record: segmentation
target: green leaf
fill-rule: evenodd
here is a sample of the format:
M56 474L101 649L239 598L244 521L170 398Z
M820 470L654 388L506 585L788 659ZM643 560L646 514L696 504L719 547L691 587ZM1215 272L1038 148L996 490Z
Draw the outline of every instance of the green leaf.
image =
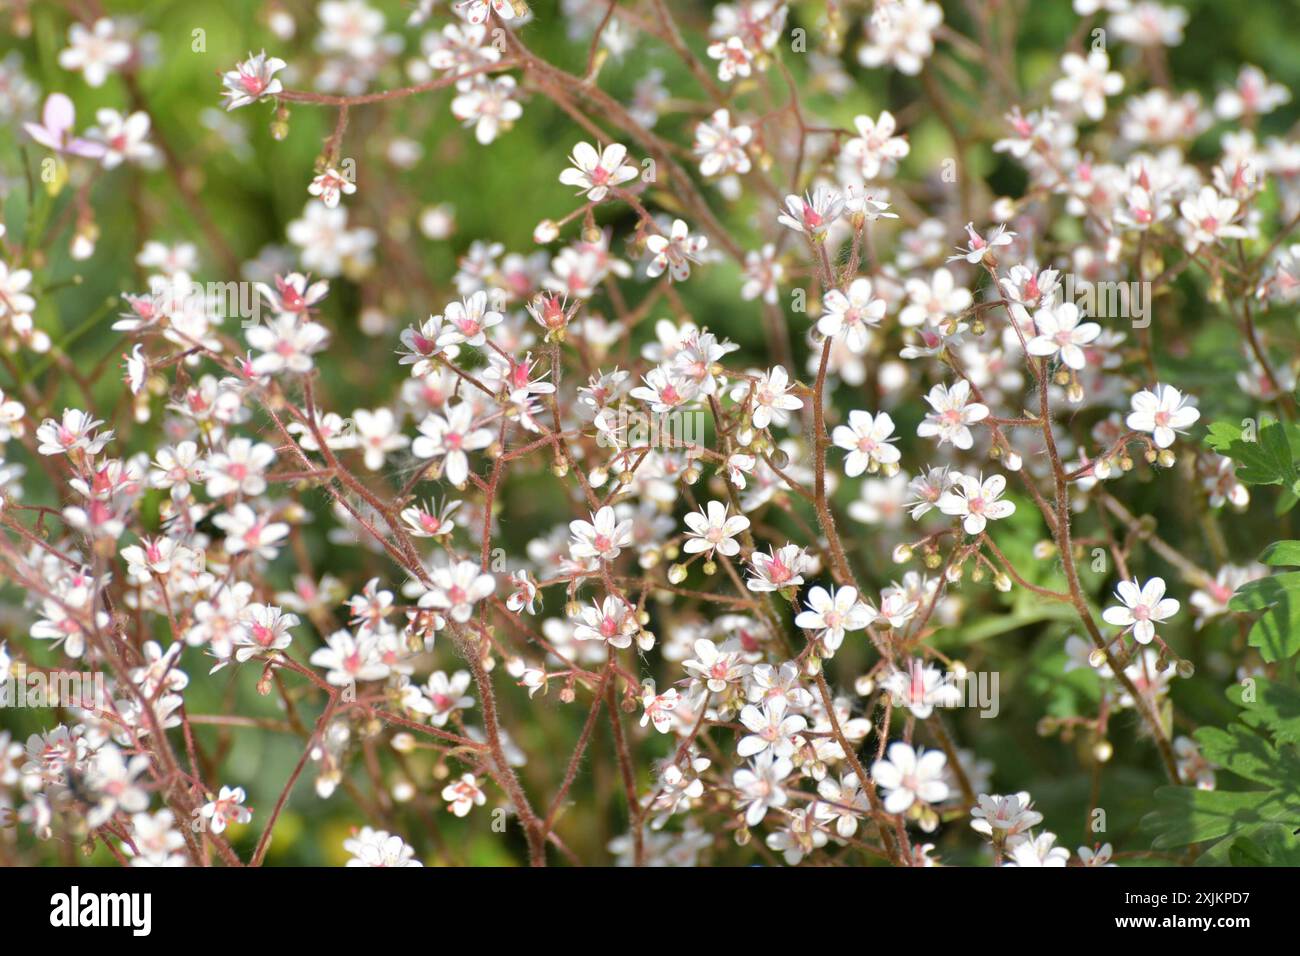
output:
M1229 602L1228 609L1246 612L1265 611L1252 628L1248 637L1249 644L1257 648L1266 661L1274 662L1288 658L1300 651L1300 571L1278 574L1248 582L1239 588ZM1278 558L1285 557L1285 553L1280 553Z
M1279 566L1300 567L1300 541L1287 540L1272 543L1261 553L1259 560L1263 563L1270 566Z
M1286 428L1278 422L1267 421L1260 424L1256 441L1246 440L1240 426L1229 422L1215 422L1210 427L1205 441L1217 452L1232 459L1237 465L1237 477L1246 484L1258 485L1281 484L1290 490L1300 477L1294 462Z

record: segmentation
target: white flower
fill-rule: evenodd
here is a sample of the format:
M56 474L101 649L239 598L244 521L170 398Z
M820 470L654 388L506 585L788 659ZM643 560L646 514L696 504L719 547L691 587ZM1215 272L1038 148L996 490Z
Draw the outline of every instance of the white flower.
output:
M640 721L641 728L651 723L658 733L665 734L672 728L672 713L682 701L676 688L670 688L662 693L656 693L653 682L646 682L642 698L643 715Z
M229 98L225 109L230 110L254 103L262 98L283 92L283 85L273 76L288 65L281 59L267 56L264 50L255 56L250 53L248 58L236 66L235 70L223 74L223 96Z
M871 776L884 792L884 809L890 814L902 814L917 803L932 804L945 800L949 794L949 786L944 780L946 757L942 751L918 751L904 742L895 742L888 747L886 759L875 761L870 769Z
M1101 326L1093 322L1080 323L1080 311L1073 302L1064 302L1054 306L1040 309L1033 316L1038 334L1027 342L1027 351L1032 355L1046 357L1059 353L1062 364L1077 371L1085 368L1086 358L1082 347L1093 341L1101 332Z
M963 529L970 535L979 535L984 531L988 520L999 520L1010 516L1015 510L1014 502L999 499L1007 486L1005 476L999 474L991 475L987 479L960 474L955 477L956 484L953 489L941 496L937 506L944 514L963 517Z
M291 646L292 638L289 629L298 625L300 621L296 615L283 612L281 608L262 604L250 604L244 610L239 621L239 629L235 634L233 643L238 649L235 653L236 660L242 663L259 654L273 650L282 650Z
M538 588L537 583L527 571L522 569L514 572L510 576L512 591L506 602L507 609L516 613L523 611L531 615L535 613L535 605L538 595Z
M637 178L639 170L635 165L623 163L627 153L626 147L617 143L611 144L601 151L584 141L576 144L569 159L571 166L560 173L559 180L562 184L579 187L579 195L584 191L591 202L600 202L607 196L610 187L615 187Z
M281 314L268 321L248 328L245 335L249 345L262 353L253 360L252 369L256 375L272 375L285 371L301 374L313 369L312 355L324 349L329 339L329 331L316 322L301 320L293 314Z
M695 129L694 153L700 157L700 173L707 177L731 173L743 175L751 170L751 161L746 148L752 137L752 130L748 125L739 124L732 126L729 110L717 109L707 121L700 122Z
M65 409L61 420L47 419L37 428L36 437L40 443L37 450L42 455L68 454L74 451L90 455L98 454L113 437L113 430L95 435L94 431L104 421L94 419L90 413L74 409Z
M999 842L1013 843L1024 838L1025 833L1043 821L1042 814L1032 809L1032 802L1027 791L1009 795L999 795L979 794L977 798L978 805L971 810L971 828Z
M112 109L101 109L96 112L97 125L87 131L87 138L103 144L104 150L99 160L105 169L115 168L124 161L147 162L156 156L156 149L146 141L150 128L150 118L146 113L138 111L126 116Z
M807 720L799 714L786 714L790 703L784 696L768 698L761 708L753 704L746 705L739 714L740 722L751 732L738 741L737 754L743 758L752 756L770 748L773 753L780 757L789 757L795 749L794 735L807 728Z
M985 261L997 247L1009 245L1014 241L1016 234L1007 230L1005 223L999 223L987 239L974 230L972 221L965 226L969 242L966 248L958 247L958 254L950 257L949 262L963 259L972 265L978 265Z
M1059 102L1069 104L1078 103L1087 117L1094 121L1100 120L1106 112L1106 97L1116 95L1123 89L1124 83L1122 75L1110 70L1110 62L1106 51L1094 49L1085 58L1077 53L1066 53L1061 59L1061 69L1065 75L1054 82L1051 88L1052 97Z
M818 631L818 637L829 653L834 653L842 642L846 631L855 631L865 629L874 621L876 614L869 605L859 600L857 588L848 586L828 591L818 585L810 589L806 599L807 610L800 612L794 620L797 627Z
M251 553L265 560L272 560L277 552L276 545L288 535L289 527L284 523L271 521L270 516L258 516L249 505L239 502L230 511L213 517L213 523L226 534L224 546L228 554Z
M453 518L454 512L459 509L461 502L451 501L444 504L440 511L430 503L424 506L412 506L403 510L400 516L406 524L409 533L416 537L436 537L449 534L455 529L456 524Z
M941 383L935 385L925 397L932 409L918 426L917 433L920 437L938 437L940 445L948 441L960 450L969 450L973 444L973 437L969 426L985 419L989 413L987 406L970 400L970 385L964 378L950 388Z
M1240 211L1240 204L1237 199L1220 196L1213 186L1203 186L1195 196L1182 200L1178 210L1188 226L1188 244L1193 250L1198 246L1216 243L1222 239L1234 238L1243 239L1249 235L1243 226L1231 224Z
M455 11L473 25L478 25L483 23L488 19L489 9L506 22L512 20L517 16L513 0L458 0L452 6Z
M895 2L877 4L868 24L868 43L859 50L858 59L862 65L873 68L889 63L905 75L914 76L920 73L923 63L933 52L933 32L943 23L943 10L939 4L922 0L899 0Z
M1242 66L1234 87L1220 92L1214 101L1214 111L1221 119L1232 120L1245 115L1255 117L1269 113L1291 100L1290 91L1282 84L1270 82L1263 72L1253 65Z
M522 115L522 106L514 99L517 83L512 76L499 76L486 78L479 76L471 86L455 98L451 105L452 114L467 127L474 126L477 141L483 145L491 144L500 133L510 128Z
M1131 627L1135 639L1142 644L1149 644L1155 636L1155 625L1164 621L1178 612L1180 604L1177 600L1164 597L1166 586L1162 577L1152 577L1140 586L1136 578L1117 584L1116 593L1123 605L1109 607L1103 613L1103 619L1109 624L1127 629Z
M433 725L437 727L443 727L456 711L473 707L474 699L466 693L472 675L466 670L460 670L449 676L443 671L434 671L421 689L407 688L414 692L404 702L408 707L429 716Z
M372 411L363 409L355 410L352 417L355 424L356 444L364 453L364 462L368 470L376 471L383 467L388 453L404 448L410 443L409 438L398 431L398 423L391 409L386 406Z
M695 658L683 661L683 668L700 680L704 682L709 690L715 693L723 693L730 684L740 682L750 670L749 666L743 663L740 653L733 651L723 651L713 642L703 637L695 641L694 645Z
M1043 832L1031 839L1027 838L1010 847L1010 860L1002 865L1010 867L1064 867L1068 865L1069 851L1063 847L1053 847L1057 836L1049 832Z
M1185 396L1173 386L1157 384L1154 390L1142 390L1131 398L1132 411L1126 418L1127 428L1152 434L1155 445L1159 448L1166 448L1173 444L1176 433L1182 433L1200 418L1199 410L1189 404L1190 396Z
M715 552L728 557L736 555L740 549L739 543L734 540L735 536L750 527L750 520L742 515L728 516L728 506L718 501L710 501L698 512L690 512L683 518L690 530L682 547L683 551L690 554L705 552L711 556Z
M768 835L765 842L771 850L782 853L783 858L787 865L796 866L810 853L825 846L829 839L816 812L819 804L811 808L805 807L790 811L783 828Z
M736 76L747 77L751 74L754 55L739 36L732 36L724 41L720 40L709 45L706 51L710 58L718 60L718 78L724 82L731 82Z
M254 496L262 494L266 489L265 470L275 459L274 449L267 443L253 443L251 439L238 437L227 442L224 450L211 453L206 464L206 491L209 497L218 498L231 494Z
M460 779L447 785L441 792L442 799L448 802L448 810L459 817L464 817L476 806L483 806L486 802L486 795L480 787L474 774L465 772Z
M1095 849L1084 846L1077 848L1077 854L1083 867L1113 867L1117 865L1110 862L1113 851L1111 843L1106 843Z
M188 859L183 852L186 845L184 836L174 828L174 816L171 810L164 809L152 814L144 812L134 814L131 819L131 842L121 848L131 859L131 865L137 867L171 867L187 865Z
M93 829L107 822L120 810L130 813L138 813L148 809L149 794L136 780L149 768L150 760L147 755L138 754L127 760L120 749L112 743L106 743L96 753L86 776L86 787L94 796L94 806L86 813L86 824Z
M438 336L436 344L439 349L454 345L465 344L476 347L482 347L486 341L485 331L502 323L504 316L498 311L488 308L488 297L486 291L480 290L460 302L451 302L445 307L443 315L432 317L435 324L440 318L446 324Z
M689 277L691 262L698 262L708 243L707 237L691 235L687 224L682 219L675 219L668 237L658 233L646 237L644 244L653 257L647 267L647 275L653 279L668 270L672 281L683 281Z
M579 624L574 628L573 635L574 640L584 641L588 640L603 641L616 648L625 648L631 645L633 635L639 630L635 612L623 599L615 595L607 595L600 604L593 604L582 609Z
M431 412L418 426L420 434L411 444L412 453L419 458L443 457L446 479L458 487L463 486L469 476L468 452L483 449L492 444L494 437L490 429L473 427L473 408L469 402L462 402L453 408L448 408L445 417Z
M496 589L495 578L482 570L474 561L462 560L451 565L435 568L430 573L431 584L419 600L420 607L444 609L454 621L462 624L469 620L476 604L494 593Z
M631 520L619 521L613 507L606 505L593 515L591 522L576 519L569 524L572 537L570 545L570 554L573 559L580 562L593 558L611 561L619 555L623 547L631 544L633 524Z
M893 437L894 424L891 417L883 411L874 417L866 411L854 410L849 413L849 424L838 426L831 432L834 445L849 452L845 459L845 475L855 477L870 469L874 471L878 465L895 465L900 459L900 451L891 443L897 439Z
M850 284L847 294L836 289L827 292L823 299L823 313L817 323L817 329L823 335L831 337L842 335L845 343L852 352L860 354L866 351L870 342L869 329L878 325L885 315L887 302L874 295L871 279L859 278Z
M316 649L309 659L312 666L328 670L326 680L334 686L351 687L360 682L382 680L389 676L390 667L381 657L377 637L371 631L363 631L357 635L341 628L326 638L327 647Z
M950 317L958 315L971 306L973 298L969 290L957 285L952 272L943 266L934 271L929 282L919 278L908 279L905 288L910 301L899 314L899 323L907 327L931 326L937 327Z
M802 400L790 393L791 387L786 370L781 366L775 366L757 380L753 387L753 406L752 421L754 428L761 430L768 428L770 424L783 425L789 420L786 412L804 407Z
M859 820L870 813L869 800L856 774L849 772L837 781L830 777L823 778L817 785L818 794L825 802L816 803L816 812L819 819L826 822L835 821L835 829L838 836L847 840L856 833Z
M219 834L225 831L230 823L243 824L251 820L252 811L242 805L247 795L242 787L231 788L222 785L216 799L204 804L200 809L200 816L207 821L211 832Z
M788 544L767 554L756 551L749 557L755 577L749 578L746 583L749 590L760 592L767 592L796 587L804 583L802 572L811 569L812 563L804 549L794 544Z
M132 52L130 44L120 37L112 20L105 17L97 20L90 29L80 23L72 23L68 31L69 46L58 54L58 63L63 69L82 72L87 84L92 87L102 86L109 74L129 60Z
M894 115L886 110L881 113L877 121L866 115L855 116L854 124L860 136L845 141L840 160L852 169L855 178L865 181L874 180L884 172L892 172L895 163L908 155L910 147L906 139L895 135L896 123Z
M750 765L736 770L733 775L733 785L739 793L739 805L745 809L745 822L748 827L755 827L763 820L769 808L785 806L789 799L782 784L793 771L793 764L789 758L775 755L769 748L758 754Z
M368 826L363 828L357 835L344 841L343 848L353 856L347 861L346 867L423 867L422 863L414 859L415 850L405 843L402 838L382 830L375 830Z
M329 167L314 177L308 187L309 195L320 198L326 207L333 208L337 206L342 195L354 195L358 187L347 175L332 167Z
M288 240L300 248L302 267L328 277L337 276L346 270L361 269L370 263L378 236L368 228L348 229L348 210L343 207L328 208L322 201L309 200L305 206L303 216L290 222L285 230Z
M881 688L889 693L895 707L905 707L920 721L930 717L936 707L952 707L961 703L962 692L953 679L937 667L926 665L919 659L912 659L907 671L894 669L880 684Z
M1180 7L1153 2L1140 2L1130 9L1116 12L1110 19L1110 28L1122 41L1140 46L1177 46L1183 41L1183 30L1188 18L1187 11Z
M778 216L778 222L815 240L823 238L832 223L842 215L845 205L843 196L831 186L822 185L817 187L812 194L804 197L789 194L785 200L785 211Z

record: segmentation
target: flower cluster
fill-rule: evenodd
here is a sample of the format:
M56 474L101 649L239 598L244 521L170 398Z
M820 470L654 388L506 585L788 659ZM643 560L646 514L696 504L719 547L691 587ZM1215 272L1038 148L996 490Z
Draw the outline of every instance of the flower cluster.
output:
M344 805L351 835L328 852L350 867L462 862L459 835L509 819L508 852L526 860L679 864L745 861L1096 867L1149 849L1137 836L1061 847L1026 790L1072 769L1092 803L1121 742L1128 780L1213 789L1216 769L1180 729L1205 717L1175 682L1228 682L1277 669L1240 642L1233 591L1262 574L1249 539L1220 523L1252 505L1233 462L1200 445L1207 417L1294 418L1297 357L1288 311L1300 298L1300 141L1260 124L1290 93L1251 65L1208 103L1171 80L1166 50L1183 42L1189 17L1173 4L1075 1L1080 28L1053 53L1050 83L1023 87L1009 55L1013 10L970 34L934 0L829 5L814 31L782 0L736 0L705 11L676 3L539 5L510 0L423 4L401 25L366 0L322 0L301 24L278 3L213 88L204 121L229 153L209 160L266 164L300 191L286 222L254 209L273 244L255 249L209 212L190 132L149 112L150 37L118 17L69 23L55 71L0 59L0 116L53 171L45 195L0 229L0 579L8 602L0 678L24 665L99 675L25 737L0 728L0 810L40 840L82 840L130 866L263 863L301 770L315 805ZM133 195L142 181L181 197L174 222L144 208L113 244L140 240L129 269L106 246L110 187ZM82 278L111 275L113 304L89 320L99 353L84 360L57 316ZM858 78L921 77L917 103L844 111ZM285 737L299 755L279 777L233 742ZM477 187L422 209L415 198L460 163ZM1046 772L1007 760L1033 732L1059 739ZM533 28L586 53L575 73L535 52ZM94 124L80 129L71 94L101 86ZM1091 22L1105 22L1112 46L1083 46ZM255 150L244 129L265 118L273 138ZM1210 311L1203 339L1177 303ZM699 50L675 17L699 20ZM640 67L644 47L675 68Z

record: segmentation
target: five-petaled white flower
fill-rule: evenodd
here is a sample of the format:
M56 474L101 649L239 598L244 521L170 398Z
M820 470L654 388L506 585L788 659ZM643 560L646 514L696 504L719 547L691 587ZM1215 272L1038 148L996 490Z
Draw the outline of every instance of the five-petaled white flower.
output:
M249 54L248 58L238 64L234 70L226 72L223 76L224 96L228 98L226 109L230 110L254 103L264 97L273 96L283 91L283 85L274 75L288 65L282 59L269 56L263 51L256 55Z
M1109 607L1103 613L1103 619L1109 624L1127 629L1131 628L1135 640L1142 644L1149 644L1155 636L1155 626L1176 614L1180 607L1180 601L1165 597L1166 585L1162 577L1152 577L1140 586L1136 578L1119 582L1115 592L1123 605Z
M570 555L576 562L595 558L610 562L620 554L622 548L631 544L632 538L633 522L629 520L619 520L613 507L606 504L593 514L591 521L575 520L570 523L572 538L570 545Z
M222 786L216 798L203 805L200 809L200 815L207 823L208 828L215 834L222 834L230 824L243 824L252 819L252 810L242 805L247 795L242 787L234 787Z
M473 409L469 402L463 402L447 410L445 416L431 413L419 424L420 435L411 443L412 454L420 458L432 458L443 457L446 479L458 487L463 486L469 476L468 452L487 448L495 439L490 429L473 427Z
M476 604L494 593L496 589L496 582L492 575L482 570L479 564L468 560L462 560L452 564L436 568L430 572L431 584L419 599L419 606L443 609L456 623L463 623L469 620Z
M905 742L895 742L889 746L885 759L875 761L870 769L871 776L884 792L884 809L890 814L902 814L915 804L933 804L946 800L950 791L945 779L946 755L940 750L915 750Z
M962 517L964 530L971 535L980 535L985 529L987 521L1003 519L1014 513L1015 503L1001 498L1006 486L1005 476L997 473L986 478L959 474L952 489L944 493L939 500L938 507L945 514Z
M68 36L69 46L58 54L58 63L62 68L72 71L81 70L88 86L101 87L111 72L131 59L131 45L119 34L115 23L107 17L101 17L89 28L80 23L73 23L69 28Z
M808 727L806 718L798 714L788 714L789 702L784 696L769 697L761 707L753 704L746 705L739 714L740 722L751 732L737 742L737 754L741 757L749 757L768 749L779 757L788 757L794 752L796 744L793 737Z
M1036 311L1033 317L1035 326L1038 334L1027 342L1027 350L1031 355L1047 357L1059 354L1062 363L1073 370L1082 370L1087 363L1083 347L1092 342L1101 332L1101 326L1093 322L1080 322L1080 311L1075 303L1063 302Z
M459 779L449 784L442 790L441 796L448 804L447 809L458 817L464 817L471 811L474 806L483 806L486 801L486 795L480 787L474 774L466 772Z
M687 223L680 219L675 219L668 236L656 233L646 237L645 244L652 257L647 267L647 275L653 279L667 270L672 281L683 281L690 276L692 262L699 263L708 243L707 237L700 235L691 235Z
M560 173L559 180L563 184L578 187L580 195L583 191L591 202L601 202L612 188L634 179L640 174L637 166L624 162L628 151L622 144L614 143L601 150L584 141L576 144L569 159L571 166Z
M1132 412L1126 417L1126 424L1131 429L1152 434L1155 445L1163 450L1173 444L1176 434L1183 432L1200 418L1199 410L1190 403L1190 396L1185 396L1175 387L1158 383L1153 390L1141 390L1131 398Z
M788 411L796 410L803 407L803 401L790 393L792 387L789 381L788 374L784 367L777 365L759 377L753 387L753 405L752 422L756 429L767 429L771 424L784 425L788 419Z
M741 547L733 537L750 527L750 520L741 514L728 517L728 505L712 499L698 512L692 512L685 515L684 520L690 530L682 546L686 553L706 553L711 556L715 552L728 557L736 555Z
M797 627L819 631L818 637L828 652L833 654L841 644L846 631L857 631L868 627L875 619L876 613L870 605L860 601L857 588L847 586L828 591L821 586L811 588L806 598L807 609L799 613L794 620Z
M891 417L883 411L874 416L868 412L860 410L850 411L848 425L837 426L832 433L832 440L835 445L850 452L845 459L845 475L854 478L869 469L874 470L880 465L891 466L897 464L901 456L900 452L891 442L897 440L893 437L894 425Z
M870 328L877 326L884 317L886 310L886 301L874 295L871 279L859 278L851 283L846 294L837 289L829 291L823 298L823 313L817 323L817 329L821 334L829 337L842 336L845 343L852 352L860 354L866 351L870 341Z
M573 636L575 640L603 641L615 648L625 648L631 645L632 637L639 629L635 611L618 595L607 595L602 602L583 608L580 614L580 622L574 629Z
M804 234L815 241L823 239L831 224L841 216L845 207L845 201L839 191L829 186L822 185L817 187L812 194L801 197L793 194L786 197L785 210L778 217L779 223Z
M918 426L917 433L920 437L937 437L940 445L950 441L957 449L968 450L973 446L973 436L969 426L985 419L989 413L987 406L970 400L971 392L969 383L964 379L949 387L941 383L934 385L925 397L932 409Z
M1124 83L1122 75L1110 70L1110 60L1105 50L1094 49L1085 57L1073 52L1067 53L1062 57L1061 66L1064 76L1054 82L1051 88L1052 97L1058 102L1068 104L1078 103L1086 116L1093 121L1098 121L1104 116L1106 109L1106 97L1116 95L1123 89Z

